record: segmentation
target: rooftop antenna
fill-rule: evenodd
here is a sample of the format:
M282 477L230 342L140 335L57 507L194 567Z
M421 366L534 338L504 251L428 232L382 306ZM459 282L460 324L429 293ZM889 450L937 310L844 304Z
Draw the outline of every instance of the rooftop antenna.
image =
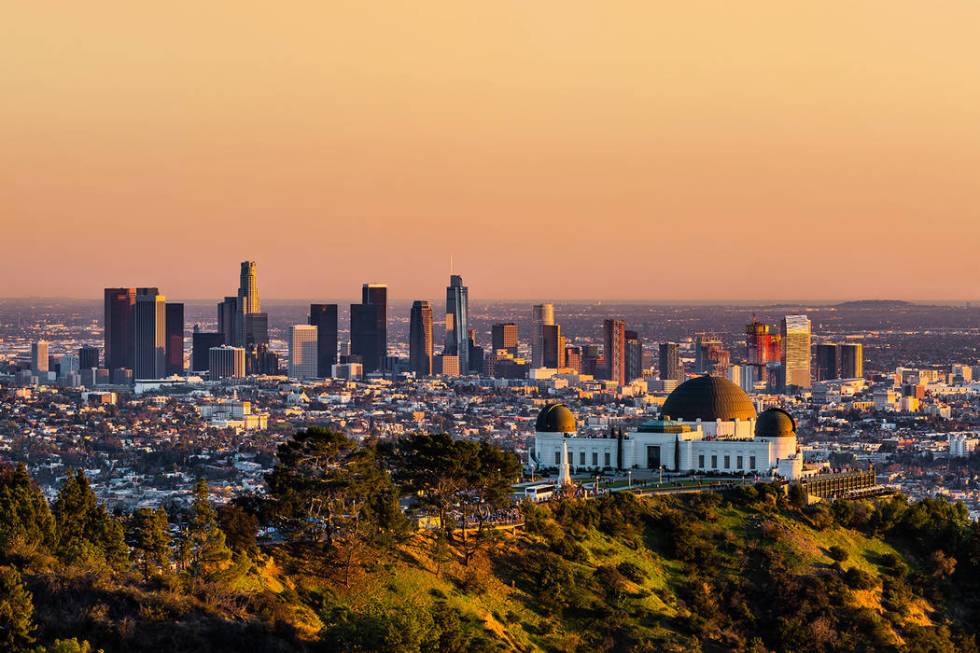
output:
M453 257L451 254L450 259L450 272L452 276L454 273L454 264Z

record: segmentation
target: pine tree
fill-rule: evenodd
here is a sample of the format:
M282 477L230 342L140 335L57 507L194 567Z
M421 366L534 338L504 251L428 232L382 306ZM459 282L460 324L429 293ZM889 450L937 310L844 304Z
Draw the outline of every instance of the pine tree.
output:
M161 508L154 510L147 508L141 508L132 515L130 522L130 541L138 556L141 570L145 579L156 573L167 572L170 568L170 546L169 523L166 511Z
M54 504L55 522L58 545L57 553L64 562L88 564L104 562L114 569L122 571L128 568L129 562L124 529L119 520L109 514L104 505L100 505L83 472L69 469L66 480L59 492Z
M6 469L0 470L0 550L7 552L13 547L22 547L32 551L50 551L55 543L55 523L48 504L40 489L29 475L24 465L20 464L15 470Z
M195 486L191 520L189 532L192 549L192 574L197 577L207 577L225 569L231 564L232 553L225 543L225 535L217 525L216 511L210 503L208 483L202 479Z
M18 572L12 568L6 568L0 571L0 649L7 651L15 651L24 650L33 640L33 632L35 628L33 621L33 601L31 593L26 589Z

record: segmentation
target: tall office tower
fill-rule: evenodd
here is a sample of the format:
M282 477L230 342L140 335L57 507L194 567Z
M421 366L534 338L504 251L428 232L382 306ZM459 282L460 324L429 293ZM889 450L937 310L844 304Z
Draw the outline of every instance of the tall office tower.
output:
M90 369L99 367L99 351L98 347L84 346L78 350L79 366L81 370Z
M166 370L166 375L183 374L185 369L184 362L184 303L165 303L165 324L166 342L165 346Z
M192 336L192 347L191 370L194 371L204 372L210 369L210 349L220 347L225 344L224 338L224 334L220 332L201 332L198 325L196 325Z
M627 383L643 377L643 348L642 341L636 331L626 330L624 335L625 339L625 379Z
M235 328L237 344L242 345L249 344L250 337L249 320L250 316L261 312L261 303L257 286L256 265L255 261L242 261L240 269L240 282L237 297L237 308Z
M338 339L338 304L311 304L310 311L309 324L317 327L317 347L318 351L317 374L318 378L326 378L331 375L332 366L337 363Z
M841 356L840 348L837 344L831 343L821 343L816 346L815 358L816 360L816 381L824 381L840 378Z
M561 330L560 325L556 324L540 326L541 335L542 367L558 369L565 367L565 339L561 334Z
M466 374L470 370L469 361L469 350L468 335L469 331L468 308L468 288L464 286L460 275L451 275L450 284L446 290L446 315L444 352L453 355L457 355L459 359L459 367L462 374Z
M787 315L782 320L781 325L782 347L782 365L785 378L785 385L801 388L811 388L811 373L810 369L811 353L811 322L806 315Z
M238 297L229 296L217 305L218 331L222 333L224 339L224 343L230 346L245 344L237 342L237 338L236 325L238 317Z
M730 362L730 354L724 347L720 339L715 336L699 332L695 337L695 371L701 374L706 374L722 376L726 375Z
M840 378L863 378L863 345L860 343L843 343L839 345L840 355Z
M532 306L532 368L543 367L542 330L542 326L554 325L554 308L552 304L542 304Z
M134 335L135 353L133 371L133 379L158 379L166 376L166 297L158 292L157 288L137 288L134 318Z
M745 327L746 343L746 362L751 365L764 366L770 362L779 361L781 356L781 349L780 345L781 339L779 335L771 332L770 325L754 320Z
M679 349L679 344L672 342L663 342L659 344L659 375L661 380L682 380L683 376L683 372L681 368Z
M289 327L289 346L288 377L298 379L313 378L317 376L317 326L300 324Z
M134 342L133 335L134 329L133 320L135 308L136 294L136 288L105 288L104 293L104 347L105 367L110 370L126 368L131 369L134 363Z
M387 325L386 321L387 301L387 285L367 283L362 286L362 304L351 304L351 354L361 357L365 373L383 369L387 351Z
M622 320L608 319L604 321L604 356L606 361L605 378L615 381L620 385L625 385L625 325Z
M412 306L410 316L409 356L409 369L419 377L430 376L433 371L433 318L431 304L427 301L415 300Z
M209 364L208 368L210 380L216 380L226 378L245 378L245 348L222 345L209 349Z
M518 350L518 328L516 323L509 322L496 324L492 325L492 352L495 356L498 350L506 350L513 356L517 356Z
M45 340L40 340L32 343L31 348L31 371L33 375L38 376L47 375L50 366L49 361L48 344Z

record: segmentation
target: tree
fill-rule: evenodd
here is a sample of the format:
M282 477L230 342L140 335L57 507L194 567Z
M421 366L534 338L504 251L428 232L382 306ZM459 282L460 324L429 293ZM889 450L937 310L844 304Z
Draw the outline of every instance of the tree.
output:
M398 494L387 473L378 465L375 446L358 444L340 433L320 428L312 428L299 433L278 449L278 464L267 478L272 517L281 530L305 542L321 545L330 560L342 568L345 585L349 585L352 571L368 557L377 555L405 532L406 521L398 505Z
M101 562L116 570L125 570L129 565L128 548L125 542L125 532L121 523L108 513L104 505L98 503L83 471L68 469L66 479L54 503L55 524L58 544L57 552L62 561L86 564Z
M34 607L31 593L26 589L18 572L12 568L6 568L0 571L0 649L7 651L17 651L22 650L33 641L33 634L35 627L33 620L33 613Z
M225 533L227 545L235 552L243 552L251 556L258 553L256 536L258 528L258 521L256 517L237 505L225 505L220 507L217 512L217 518L220 529Z
M510 505L511 486L520 473L520 463L516 456L486 442L454 440L446 433L430 435L416 434L401 439L384 449L385 458L402 489L417 494L423 503L436 511L447 538L454 542L457 529L462 537L459 543L463 550L465 565L487 539L489 522L499 510Z
M195 577L208 577L229 567L231 563L232 555L226 544L224 534L217 525L216 512L210 502L208 486L206 480L200 479L195 486L190 525L188 534L191 546L191 571Z
M130 522L130 540L138 557L144 579L148 579L153 573L165 572L170 570L170 543L169 520L166 512L162 507L155 510L148 508L141 508L132 515Z
M0 550L5 552L16 546L24 547L30 550L51 550L56 543L55 522L48 503L40 489L30 476L22 463L14 469L6 468L0 469Z

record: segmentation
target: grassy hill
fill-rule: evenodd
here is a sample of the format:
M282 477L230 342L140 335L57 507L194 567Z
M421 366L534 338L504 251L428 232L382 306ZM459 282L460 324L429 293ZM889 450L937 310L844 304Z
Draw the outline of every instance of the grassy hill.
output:
M146 579L75 565L66 569L42 556L22 555L13 559L34 597L37 642L78 637L106 650L399 651L963 651L975 650L975 528L944 502L908 506L903 498L799 508L768 485L728 493L649 498L620 494L594 501L579 500L526 508L526 526L518 532L500 532L484 541L466 565L459 546L433 533L415 533L386 550L362 550L355 573L348 578L316 548L293 544L264 547L260 553L237 554L234 563L206 582L190 582L176 574Z

